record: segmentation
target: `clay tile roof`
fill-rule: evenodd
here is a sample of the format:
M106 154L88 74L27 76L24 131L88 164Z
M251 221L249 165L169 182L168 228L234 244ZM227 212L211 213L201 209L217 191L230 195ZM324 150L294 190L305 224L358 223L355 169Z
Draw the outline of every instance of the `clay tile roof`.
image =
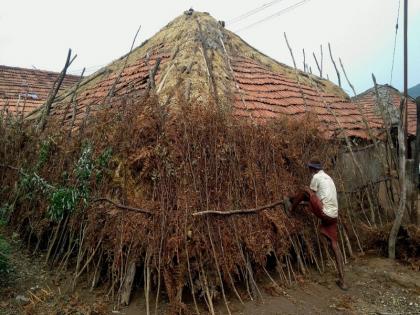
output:
M22 111L26 114L41 106L45 102L52 87L59 73L34 69L19 68L0 65L0 110L4 109L13 114L22 113ZM78 82L79 76L67 75L64 80L60 92Z
M375 88L371 88L353 98L353 101L359 104L363 109L369 121L382 122L383 120L383 115L385 115L385 119L390 120L393 125L397 124L399 117L399 111L402 94L395 88L387 84L385 85L378 85L379 104L376 94ZM414 136L416 135L416 105L414 100L409 97L408 100L408 134Z
M315 85L304 82L299 83L295 80L280 73L272 71L256 61L249 58L236 58L231 62L237 87L235 94L235 112L237 116L249 117L257 120L274 118L285 115L296 118L302 117L304 113L312 113L319 121L322 129L327 137L341 137L345 134L350 137L369 138L359 106L343 95L321 91ZM380 133L383 128L382 121L374 118L369 120L369 126L374 134Z

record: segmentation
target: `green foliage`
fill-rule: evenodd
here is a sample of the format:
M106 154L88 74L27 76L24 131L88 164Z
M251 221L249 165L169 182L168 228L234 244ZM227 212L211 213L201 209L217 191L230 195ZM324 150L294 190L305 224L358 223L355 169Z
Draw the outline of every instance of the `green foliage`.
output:
M94 164L92 158L92 148L90 143L86 143L83 147L82 150L81 155L79 159L76 164L74 172L79 183L82 184L86 183L89 180L94 168Z
M38 160L35 168L38 169L44 166L48 159L50 153L51 147L53 142L52 142L51 138L49 138L47 139L42 141L40 147L39 151Z
M72 212L77 206L78 200L79 202L80 193L78 190L72 187L61 187L51 192L49 200L49 206L47 212L49 217L54 221L58 221L62 219L65 215Z
M0 227L4 225L6 221L5 221L9 214L13 209L13 205L8 203L5 203L4 205L0 207Z
M73 172L64 171L61 177L61 185L53 186L40 176L34 171L28 173L21 171L18 193L22 199L33 200L37 198L46 198L48 202L47 214L49 218L54 221L58 221L78 208L83 209L88 205L91 192L90 182L94 174L98 183L103 178L103 173L107 168L112 155L112 148L107 148L101 153L95 161L93 158L92 144L88 142L83 145L79 158L75 164ZM44 165L48 158L52 142L53 141L49 139L42 142L35 170ZM0 219L3 213L10 211L7 204L0 208Z
M104 169L108 168L109 162L112 156L112 148L106 148L98 157L96 161L96 163L98 167Z
M99 155L95 162L96 168L96 183L100 183L102 181L104 172L109 167L109 163L111 159L112 155L112 148L107 148Z
M3 275L10 272L11 271L10 260L9 255L10 257L11 249L9 244L0 234L0 275Z
M83 208L87 206L90 198L90 181L92 177L92 174L96 174L96 181L98 182L102 179L103 171L107 168L112 155L112 149L109 148L103 151L95 161L93 159L93 153L91 143L87 143L83 146L79 160L75 163L74 173L76 181L73 185L68 184L68 185L51 190L49 198L48 216L52 220L57 221L61 220L64 216L69 214L76 210L78 207ZM65 172L62 177L66 182L69 182L69 174Z
M74 172L76 177L76 184L75 188L78 192L78 196L83 202L83 206L87 206L90 193L90 180L95 167L94 162L92 158L92 147L90 143L86 143L82 149L81 155L75 166Z
M90 195L90 190L89 186L91 177L94 170L94 163L92 157L92 147L90 143L87 143L83 146L79 160L75 163L74 174L76 180L74 184L70 184L70 175L66 172L63 173L62 178L67 182L66 186L56 188L49 193L49 206L47 212L50 219L54 221L59 221L66 215L70 214L80 206L84 207L88 204L88 200Z
M34 196L39 193L46 194L52 191L55 188L47 182L44 178L40 177L37 173L33 172L26 174L28 173L21 172L19 183L19 187L23 194L23 196L29 199L33 199Z

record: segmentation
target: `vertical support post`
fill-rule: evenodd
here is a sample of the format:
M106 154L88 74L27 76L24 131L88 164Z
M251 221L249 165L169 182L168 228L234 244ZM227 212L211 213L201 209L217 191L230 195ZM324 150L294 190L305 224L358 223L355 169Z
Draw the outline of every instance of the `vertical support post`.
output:
M405 136L406 158L407 160L408 156L408 149L407 151L408 145L408 108L407 104L408 92L408 0L404 0L404 85L405 119L405 130L404 128Z
M396 217L390 232L388 244L388 257L395 260L396 244L397 237L406 207L407 188L406 177L407 139L407 88L407 24L408 0L404 0L404 4L404 97L401 101L400 106L400 117L398 127L399 156L400 164L400 196L399 207L396 214Z
M414 185L413 197L412 208L412 213L414 214L413 223L420 225L420 211L418 203L418 197L419 175L419 165L420 143L420 97L416 97L416 118L417 122L416 131L416 138L414 154L414 165L413 169Z

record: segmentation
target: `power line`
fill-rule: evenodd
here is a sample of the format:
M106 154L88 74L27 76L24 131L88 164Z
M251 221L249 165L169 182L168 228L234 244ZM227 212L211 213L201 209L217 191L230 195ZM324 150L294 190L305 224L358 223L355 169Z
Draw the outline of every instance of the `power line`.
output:
M105 64L89 66L90 67L85 67L86 72L94 72L98 70L108 64L110 63L105 63ZM79 68L81 69L74 69L70 71L68 71L68 73L73 74L79 74L82 70L84 68Z
M393 51L392 61L391 70L390 81L390 85L392 85L393 73L395 59L396 47L397 37L399 22L400 8L401 0L399 0L398 5L398 10L396 23L395 28L394 46Z
M272 1L262 5L262 6L255 8L240 15L226 22L226 23L231 25L234 24L235 24L242 20L259 12L279 2L284 1L282 0L276 0Z
M292 5L287 7L271 15L257 21L251 24L237 30L234 32L239 32L255 26L262 23L277 17L286 13L310 1L311 0L304 0Z

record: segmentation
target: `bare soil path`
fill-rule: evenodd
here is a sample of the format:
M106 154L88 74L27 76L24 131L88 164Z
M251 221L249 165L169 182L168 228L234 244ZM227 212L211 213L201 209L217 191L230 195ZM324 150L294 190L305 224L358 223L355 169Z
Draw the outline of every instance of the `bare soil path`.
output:
M309 278L303 279L291 287L276 288L271 282L260 283L260 288L263 294L263 301L248 301L243 305L233 298L229 304L231 314L238 315L317 314L375 314L380 315L403 314L420 314L420 272L411 266L405 265L383 258L368 255L356 258L346 265L346 276L350 289L344 292L335 285L335 277L332 266L327 266L328 272L321 274L313 272ZM51 269L45 264L42 256L33 257L25 250L21 249L22 244L9 236L12 247L12 264L16 267L9 279L0 279L0 315L31 314L91 314L124 314L128 315L145 314L145 305L142 292L135 293L131 306L112 312L112 302L106 297L105 289L88 290L86 283L79 286L73 293L71 289L71 274ZM219 301L216 308L218 314L228 314L223 301ZM164 314L165 302L160 305L158 313Z

